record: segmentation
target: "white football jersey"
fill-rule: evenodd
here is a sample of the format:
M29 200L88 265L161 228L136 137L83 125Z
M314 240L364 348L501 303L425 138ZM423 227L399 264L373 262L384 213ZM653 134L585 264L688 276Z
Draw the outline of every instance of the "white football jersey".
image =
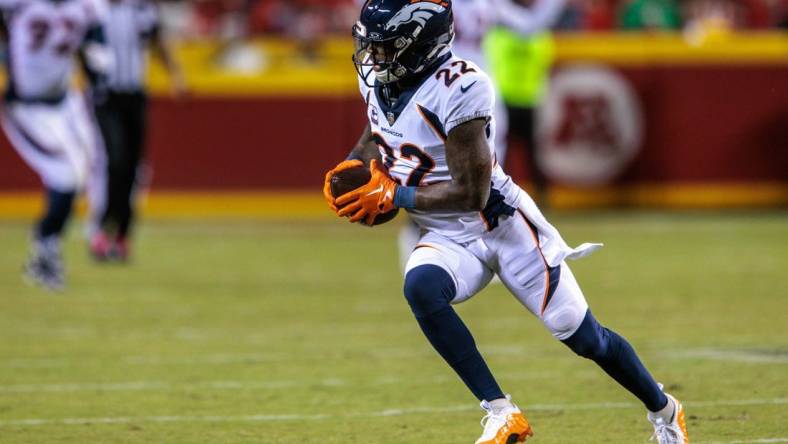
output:
M56 100L65 96L69 86L74 65L74 55L81 46L89 29L100 24L102 2L95 0L0 0L0 5L8 32L7 64L9 79L9 94L13 97L30 100Z
M390 174L398 183L408 186L423 186L451 180L445 149L447 134L459 124L482 117L488 120L487 137L491 156L494 156L495 122L493 116L495 95L490 78L474 63L448 54L446 59L415 88L403 91L393 108L388 107L380 96L381 88L370 88L360 79L360 90L367 104L367 113L373 137ZM429 212L409 210L412 219L422 228L442 235L460 243L471 241L497 226L499 216L503 214L511 215L519 205L523 192L502 169L497 163L493 161L490 198L483 212Z

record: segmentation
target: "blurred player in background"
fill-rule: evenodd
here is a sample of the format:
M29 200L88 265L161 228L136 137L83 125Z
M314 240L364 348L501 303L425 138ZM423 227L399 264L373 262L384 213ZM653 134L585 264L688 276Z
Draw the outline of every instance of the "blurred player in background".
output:
M523 145L527 159L529 177L533 187L533 197L543 209L547 204L547 179L537 163L537 109L547 91L554 54L554 43L549 27L559 13L556 9L546 10L533 0L517 0L524 5L533 4L535 15L540 12L542 28L528 35L516 31L509 27L498 26L489 32L485 40L485 52L489 60L489 66L500 92L498 99L505 110L508 123L507 146L516 140Z
M492 29L500 27L524 38L546 31L561 13L566 0L534 0L528 8L514 0L454 0L452 7L454 16L455 37L453 51L457 56L471 61L486 70L487 58L482 45L486 36ZM501 99L499 89L496 84L497 99L494 113L497 121L496 148L495 156L498 163L504 166L508 147L507 141L509 125L509 118L505 104ZM415 224L410 223L401 231L399 237L400 258L403 268L420 235ZM515 126L519 131L523 123L518 121ZM528 80L523 72L523 83ZM527 60L520 63L529 63Z
M526 2L514 0L454 0L453 5L456 36L453 51L457 56L474 62L483 69L488 70L488 57L483 47L483 42L490 31L496 28L503 28L523 38L527 38L549 30L560 14L565 4L565 0L531 0ZM498 123L498 132L496 140L496 159L501 165L505 165L507 146L508 116L503 101L496 100L495 116ZM528 80L523 76L523 81Z
M134 218L134 196L140 162L143 157L146 128L147 98L144 85L146 72L145 50L150 44L154 55L160 59L170 75L175 96L180 97L185 91L185 82L179 66L176 62L163 36L158 8L154 2L146 0L110 0L108 13L104 24L107 41L113 52L116 62L109 74L108 90L104 96L95 98L95 111L106 149L107 167L106 201L96 223L97 227L91 235L90 250L96 261L113 260L125 261L129 255L129 239Z
M453 29L450 0L367 0L353 31L356 51L353 59L359 74L361 94L367 105L368 126L346 160L327 173L324 193L329 205L339 216L370 225L377 215L404 207L423 232L406 265L404 294L425 336L476 397L485 411L484 431L475 444L509 444L523 441L533 433L524 415L499 386L475 344L472 335L452 307L480 292L496 274L511 293L557 338L578 355L592 360L615 380L645 404L659 444L688 444L682 404L662 391L624 338L598 324L565 260L581 258L600 246L589 243L571 249L524 191L513 182L494 158L495 125L494 110L495 93L492 83L479 66L452 54ZM367 184L334 200L330 188L332 177L339 171L368 164L372 177Z
M112 62L111 54L104 44L104 37L100 22L107 6L100 0L0 0L0 5L7 42L6 68L9 79L6 92L2 123L8 138L19 154L40 176L47 194L47 210L34 229L32 251L25 268L27 278L47 288L59 291L64 286L64 271L61 254L60 239L71 214L75 197L84 187L95 188L96 184L90 184L91 170L97 167L98 140L84 97L71 87L75 55L79 54L96 89L101 89Z

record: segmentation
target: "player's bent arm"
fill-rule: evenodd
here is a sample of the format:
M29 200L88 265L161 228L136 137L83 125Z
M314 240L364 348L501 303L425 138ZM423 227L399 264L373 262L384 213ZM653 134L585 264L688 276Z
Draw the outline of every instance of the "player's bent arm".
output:
M489 197L492 169L492 160L486 136L487 119L480 118L469 121L457 126L449 132L445 147L447 162L452 180L421 187L415 189L415 209L422 210L471 211L482 211Z
M377 145L373 138L370 124L368 123L355 146L351 151L347 158L349 160L361 160L367 167L373 159L380 160L380 153Z
M339 217L349 216L352 223L363 219L369 226L373 223L376 215L398 208L416 209L430 211L479 211L483 209L489 196L492 170L491 165L491 156L486 137L487 120L481 118L468 121L457 126L450 131L445 146L447 163L452 180L421 187L401 186L394 181L380 164L380 160L372 159L370 166L371 177L369 183L334 199L327 198ZM328 184L323 192L328 194Z

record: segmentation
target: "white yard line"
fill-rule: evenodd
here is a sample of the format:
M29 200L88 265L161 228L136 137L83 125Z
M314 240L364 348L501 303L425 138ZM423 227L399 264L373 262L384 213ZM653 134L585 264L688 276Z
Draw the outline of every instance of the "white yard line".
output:
M313 355L295 355L282 353L269 354L255 353L238 353L236 354L211 354L183 357L148 355L125 356L117 358L78 360L66 358L16 358L4 359L0 364L0 368L61 368L95 366L105 366L109 360L114 364L141 366L187 365L223 365L243 363L252 364L271 362L288 362L332 359L340 357ZM648 349L647 354L654 354L664 359L701 359L728 362L738 362L768 364L788 364L788 351L727 348L656 349ZM432 352L425 350L421 351L405 348L391 348L372 351L367 355L380 359L414 359L432 356ZM544 352L543 348L526 347L517 345L503 346L480 346L483 354L490 356L507 356L537 351Z
M778 443L788 443L788 438L761 438L757 439L747 440L723 441L706 441L695 443L693 444L755 444Z
M24 427L54 425L117 424L138 423L183 423L192 422L215 423L238 422L273 422L296 421L317 421L337 419L402 416L416 414L433 414L472 411L476 411L478 407L471 405L456 405L458 406L422 407L381 410L383 411L349 414L266 414L244 415L218 415L196 416L189 415L167 416L70 418L35 418L0 420L0 427ZM526 410L533 411L582 410L622 409L641 408L637 403L611 403L554 404L537 404L528 406ZM788 398L686 402L686 406L695 408L751 405L781 405L788 404ZM741 443L754 443L787 442L776 438L764 438L778 441L731 441L726 444Z
M72 392L95 391L162 391L185 390L206 390L210 389L225 390L244 390L289 388L298 385L293 381L217 381L177 384L161 381L133 381L131 382L105 383L66 383L44 384L24 384L0 386L0 393ZM344 385L344 381L338 384L333 384L329 381L320 381L318 385Z
M667 358L674 359L704 359L729 362L764 363L773 364L788 364L788 351L779 353L760 350L732 349L704 348L677 350L667 350L659 354Z
M4 385L0 385L0 393L48 393L71 392L113 392L136 391L164 392L173 391L214 390L268 390L285 389L303 385L304 381L298 380L261 381L255 380L223 380L221 381L181 382L155 381L127 381L107 383L100 382L60 383L35 383ZM335 377L310 382L310 385L316 385L322 387L343 387L351 385L376 386L401 384L405 381L399 376L386 376L359 383L352 380ZM515 381L523 381L555 378L553 372L531 372L525 371L516 373L503 373L499 375L502 380ZM418 384L432 384L453 383L457 381L456 377L450 375L420 379ZM571 372L573 376L587 375L595 373L589 371Z
M739 444L762 443L788 443L788 438L765 438L761 439L742 441L733 441L729 444Z

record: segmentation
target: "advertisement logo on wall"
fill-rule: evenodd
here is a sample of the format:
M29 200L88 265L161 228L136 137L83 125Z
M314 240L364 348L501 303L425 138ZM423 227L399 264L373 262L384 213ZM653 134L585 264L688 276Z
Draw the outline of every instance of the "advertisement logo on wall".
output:
M539 148L537 159L538 165L551 180L562 183L584 186L603 185L609 183L622 173L641 148L643 139L643 126L641 105L628 81L614 70L603 66L589 65L572 65L559 70L552 78L549 92L542 105L538 125Z

